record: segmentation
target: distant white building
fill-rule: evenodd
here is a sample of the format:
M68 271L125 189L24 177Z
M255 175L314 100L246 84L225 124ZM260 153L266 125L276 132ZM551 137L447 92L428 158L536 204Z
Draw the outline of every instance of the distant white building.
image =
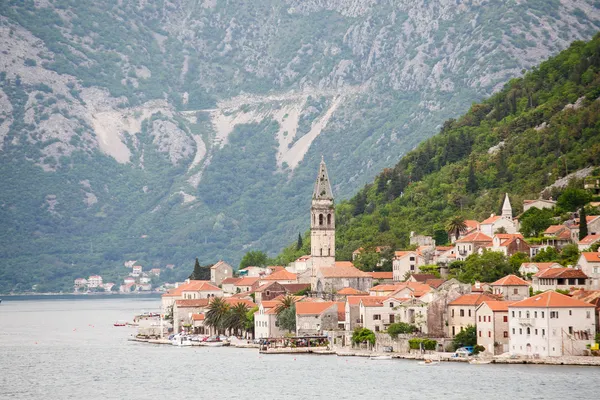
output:
M580 301L553 291L548 291L539 295L509 305L509 353L520 355L545 357L549 356L582 355L588 344L592 344L596 329L594 311L594 305Z
M396 251L392 262L393 276L393 281L403 281L408 273L409 274L420 273L419 267L425 265L425 260L423 256L419 253L415 251Z
M553 199L547 200L542 199L538 199L536 200L523 200L523 208L524 212L528 211L530 208L547 209L551 209L555 207L556 203L556 201L551 200Z
M80 288L87 287L88 281L84 278L78 278L74 280L74 284L75 288Z
M88 287L91 288L96 288L102 285L103 281L102 282L102 277L97 275L93 275L95 276L90 276L88 279Z
M143 270L142 266L138 265L134 265L132 268L132 273L131 271L130 275L136 277L141 275Z

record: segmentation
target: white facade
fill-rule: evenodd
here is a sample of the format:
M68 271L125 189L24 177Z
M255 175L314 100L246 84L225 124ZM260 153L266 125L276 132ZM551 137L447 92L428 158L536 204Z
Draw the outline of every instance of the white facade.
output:
M95 275L97 276L90 276L88 279L88 287L91 288L95 288L101 286L103 282L102 278L103 277Z
M594 290L600 290L600 252L586 252L581 254L579 259L577 263L577 267L581 269L589 278L589 289Z
M592 343L595 330L594 306L590 304L589 307L543 307L543 303L536 307L518 307L519 302L514 305L509 307L509 352L513 354L544 357L550 356L581 355L586 345Z
M255 333L255 338L268 338L279 337L283 336L283 335L288 332L280 330L277 324L277 316L272 310L274 309L267 309L261 304L258 311L254 314L255 328L254 335Z
M397 251L395 255L394 259L392 263L393 271L393 280L397 282L400 281L404 281L407 274L418 273L420 272L419 267L425 265L425 260L423 256L414 251Z

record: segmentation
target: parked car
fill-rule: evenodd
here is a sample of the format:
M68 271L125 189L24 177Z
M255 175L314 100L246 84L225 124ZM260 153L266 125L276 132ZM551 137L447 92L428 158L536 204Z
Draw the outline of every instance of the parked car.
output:
M461 347L455 351L455 357L465 357L469 356L473 354L474 347L472 346L464 346L466 347Z

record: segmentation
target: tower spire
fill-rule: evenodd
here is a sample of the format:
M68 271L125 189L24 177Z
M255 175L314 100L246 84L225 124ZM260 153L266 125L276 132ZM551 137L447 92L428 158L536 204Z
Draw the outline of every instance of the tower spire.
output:
M512 208L508 195L508 193L506 193L502 209L502 217L507 218L512 220Z
M333 196L331 187L324 158L322 154L322 159L320 165L319 171L314 187L313 195L313 199L320 199L333 200Z

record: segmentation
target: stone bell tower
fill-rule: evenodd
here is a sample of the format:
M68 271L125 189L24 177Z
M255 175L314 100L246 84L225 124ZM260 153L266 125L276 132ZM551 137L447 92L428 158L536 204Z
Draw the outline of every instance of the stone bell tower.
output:
M334 266L335 262L335 217L334 200L325 162L322 157L320 165L319 172L314 187L311 209L311 248L312 276L314 277L317 270L321 267L327 267Z

